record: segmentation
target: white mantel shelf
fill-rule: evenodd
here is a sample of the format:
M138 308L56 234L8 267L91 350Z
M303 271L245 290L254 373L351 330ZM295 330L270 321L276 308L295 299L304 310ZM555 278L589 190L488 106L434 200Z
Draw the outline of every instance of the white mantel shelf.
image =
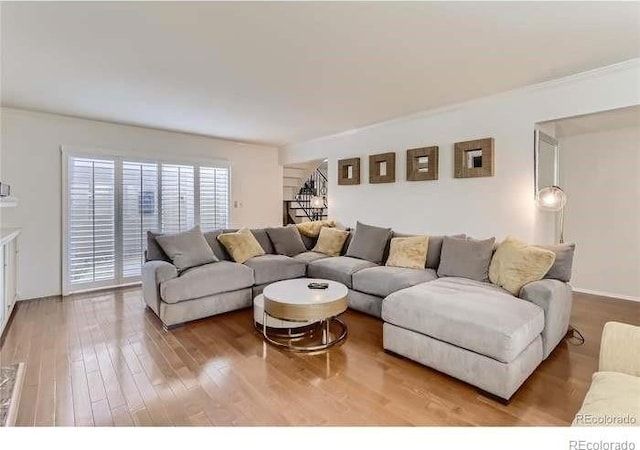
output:
M0 197L0 207L16 207L18 204L18 198L14 197Z
M16 237L21 233L21 229L19 228L0 228L0 246L4 245L12 240Z

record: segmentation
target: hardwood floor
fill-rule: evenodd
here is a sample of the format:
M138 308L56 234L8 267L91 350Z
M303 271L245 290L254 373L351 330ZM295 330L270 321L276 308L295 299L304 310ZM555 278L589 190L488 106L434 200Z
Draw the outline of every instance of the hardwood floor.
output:
M606 321L615 320L640 325L640 303L575 294L572 324L583 332L586 342L580 347L563 342L524 384L507 406L483 396L474 387L410 361L382 351L382 321L350 310L343 316L351 332L345 344L325 354L310 356L279 351L266 345L252 326L252 311L244 310L202 320L166 333L157 318L143 306L140 289L134 288L20 303L0 349L0 365L26 361L26 375L17 422L20 426L245 425L565 425L571 422L588 388L591 375L596 369L602 327Z

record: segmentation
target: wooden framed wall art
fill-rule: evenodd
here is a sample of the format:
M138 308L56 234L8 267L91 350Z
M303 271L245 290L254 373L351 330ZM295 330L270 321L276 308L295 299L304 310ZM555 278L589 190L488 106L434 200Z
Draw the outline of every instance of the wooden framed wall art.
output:
M356 185L360 184L360 159L358 156L357 158L353 158L338 160L338 185Z
M487 177L494 175L494 138L485 138L476 140L455 143L454 148L455 167L454 172L454 178L460 178Z
M390 152L388 153L378 154L369 156L369 183L375 184L380 183L391 183L395 182L395 164L396 156L395 152Z
M438 180L439 150L438 146L432 146L430 147L416 148L407 150L406 161L406 181L417 181Z

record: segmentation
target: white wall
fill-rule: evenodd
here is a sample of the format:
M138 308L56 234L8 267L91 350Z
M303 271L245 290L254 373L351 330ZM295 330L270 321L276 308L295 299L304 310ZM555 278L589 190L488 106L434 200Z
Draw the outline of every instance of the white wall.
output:
M12 185L12 193L20 199L18 208L2 208L2 227L21 227L23 231L21 242L21 298L26 299L61 294L61 145L97 147L135 154L157 155L161 157L193 157L226 159L231 163L232 197L241 207L231 209L231 225L236 226L264 226L282 224L282 169L278 161L278 152L275 148L244 144L199 136L65 117L2 107L0 150L1 180Z
M623 129L565 137L559 139L562 185L568 197L565 219L565 241L577 243L572 284L578 289L615 296L630 297L640 301L640 127Z
M329 161L329 214L349 226L358 220L368 223L390 226L399 231L435 233L465 232L476 237L514 235L527 241L550 242L553 238L553 226L534 208L533 133L535 123L553 119L640 104L640 60L636 59L619 65L450 107L419 114L333 136L288 146L281 150L281 163L289 163L327 157ZM495 137L495 176L490 178L453 179L453 146L454 142L485 137ZM405 149L438 144L440 151L440 174L439 181L405 182ZM395 150L397 159L397 181L392 184L368 184L368 155ZM361 184L357 186L337 186L337 159L361 156ZM438 86L425 85L424 89L438 89Z

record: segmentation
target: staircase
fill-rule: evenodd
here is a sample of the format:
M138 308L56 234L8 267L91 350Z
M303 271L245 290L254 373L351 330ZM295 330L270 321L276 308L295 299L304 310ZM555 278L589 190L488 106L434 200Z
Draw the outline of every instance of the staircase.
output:
M323 220L327 218L327 171L326 162L320 161L314 161L307 164L285 166L283 173L283 225L292 224L315 220Z

